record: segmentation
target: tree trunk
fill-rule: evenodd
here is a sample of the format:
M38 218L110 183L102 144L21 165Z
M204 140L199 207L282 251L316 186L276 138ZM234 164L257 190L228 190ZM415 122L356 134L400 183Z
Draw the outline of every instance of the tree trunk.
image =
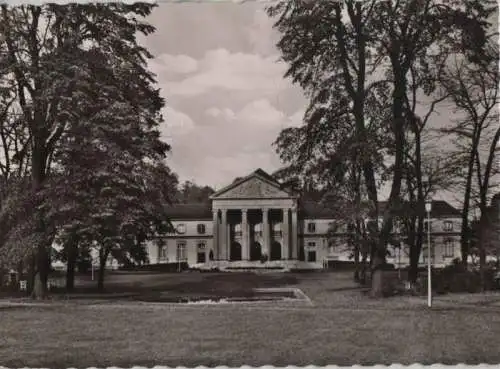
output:
M104 279L106 262L109 255L109 251L108 249L104 250L101 248L99 252L99 259L100 265L99 263L98 279L98 283L97 287L100 292L104 291Z
M35 253L33 252L28 258L28 263L27 284L27 295L30 297L34 288L35 275L36 267Z
M375 258L372 263L372 269L374 271L386 262L386 250L392 228L393 212L400 203L400 195L403 176L405 139L404 128L404 102L406 90L406 70L400 66L399 52L394 52L391 56L391 61L394 77L395 84L392 99L393 103L392 112L392 132L394 136L394 146L395 158L393 168L393 176L390 194L384 214L382 227L379 233L379 238L375 254ZM383 277L372 278L371 297L383 297Z
M36 255L35 270L34 275L33 288L31 292L31 298L38 300L42 300L46 298L48 293L47 284L49 272L49 256L44 242L38 248Z
M104 282L105 266L106 262L105 260L103 261L101 260L100 262L98 274L98 285L97 287L99 292L103 292L104 290Z
M355 282L359 282L360 280L360 250L359 243L355 242L354 247L354 261L355 265L354 280Z
M361 266L360 279L359 277L360 282L360 284L365 285L366 285L367 281L366 279L367 275L366 276L368 267L367 263L368 253L365 251L364 251L360 254L362 255Z
M22 260L18 263L17 268L17 281L16 285L19 286L19 282L24 279L24 260Z
M471 150L468 163L467 173L462 214L461 237L461 245L462 263L467 266L470 239L469 234L469 220L468 222L470 204L470 200L472 189L472 179L474 171L474 164L475 150L477 145L475 141L472 144ZM474 138L476 134L474 130Z
M486 266L486 244L488 235L487 234L488 230L492 225L488 223L488 218L486 206L481 205L482 209L481 210L481 216L479 228L478 242L479 260L480 272L481 290L484 291L486 290L486 282L485 278Z
M423 243L424 227L424 220L422 216L417 216L417 231L415 235L414 242L410 250L410 261L409 280L413 283L417 281L418 275L418 265Z
M66 283L66 289L68 293L74 290L75 272L77 256L78 256L78 245L72 241L71 243L67 245L67 260Z

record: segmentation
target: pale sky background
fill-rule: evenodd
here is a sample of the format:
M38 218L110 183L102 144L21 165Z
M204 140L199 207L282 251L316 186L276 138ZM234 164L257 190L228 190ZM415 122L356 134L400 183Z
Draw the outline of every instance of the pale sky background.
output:
M277 62L279 55L275 45L278 35L272 28L272 21L266 14L262 3L233 4L229 3L183 3L179 4L160 4L147 20L157 28L157 32L142 41L155 56L149 67L158 75L158 80L167 104L164 114L165 122L162 129L165 139L173 146L168 163L182 180L191 180L201 185L208 185L219 188L228 184L235 178L247 174L260 167L270 173L280 167L280 160L271 145L282 128L300 124L306 103L301 90L282 78L287 66Z
M271 173L281 166L280 159L271 145L282 128L300 125L307 102L300 88L282 77L287 67L278 61L280 55L275 45L280 35L272 28L273 21L265 14L265 4L258 2L247 2L242 4L226 3L180 3L160 4L147 20L158 29L156 33L140 40L156 57L150 63L151 70L157 74L159 84L166 101L162 131L164 139L172 145L172 151L169 155L168 164L179 176L180 181L191 180L198 184L220 188L230 183L234 178L248 174L259 167ZM450 120L446 112L434 118L433 124L441 125Z

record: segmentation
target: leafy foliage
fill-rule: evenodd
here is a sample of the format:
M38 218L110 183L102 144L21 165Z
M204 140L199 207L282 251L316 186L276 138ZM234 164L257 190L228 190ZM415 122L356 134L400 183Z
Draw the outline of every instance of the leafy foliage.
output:
M160 140L159 124L163 121L160 112L165 103L154 86L155 77L147 68L146 60L152 55L137 42L137 34L150 34L155 28L140 20L151 13L154 5L142 3L128 4L108 4L29 5L14 7L2 6L2 22L0 47L2 54L0 75L3 88L0 107L5 113L1 132L3 148L18 165L29 176L27 198L36 197L36 213L16 223L22 232L41 236L35 244L37 257L41 257L54 233L62 242L77 233L81 248L99 245L103 261L110 252L122 260L145 260L142 245L145 239L170 227L164 209L177 185L177 179L163 162L170 147ZM2 250L24 250L23 242L10 242L11 248L0 244ZM14 207L6 204L1 210L15 215ZM44 273L42 264L38 263L38 273ZM6 172L9 168L6 161L2 168Z

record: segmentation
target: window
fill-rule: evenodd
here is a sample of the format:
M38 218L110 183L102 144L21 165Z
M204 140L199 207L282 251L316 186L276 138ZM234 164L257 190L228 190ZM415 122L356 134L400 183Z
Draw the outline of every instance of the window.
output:
M186 253L186 243L183 241L179 241L177 244L177 261L185 261L187 260Z
M308 251L307 256L308 263L309 262L316 262L316 251Z
M202 241L201 241L197 243L197 263L205 263L206 261L206 250L205 252L206 247L206 243Z
M177 233L182 234L184 234L186 232L186 228L184 224L180 224L178 225L177 225L176 229Z
M205 263L206 261L206 253L204 252L198 252L197 255L197 263Z
M241 237L242 235L242 229L241 224L236 224L234 227L234 232L236 237Z
M447 239L444 244L444 247L443 258L452 258L454 255L454 249L455 247L454 240L450 239Z
M197 227L197 233L200 234L205 234L206 232L206 228L205 224L198 224Z
M316 243L314 242L309 242L307 243L308 247L314 248L315 246L316 248Z
M443 229L448 232L453 231L453 222L451 221L445 221L443 225Z
M160 258L162 259L166 259L167 257L167 248L166 246L162 246L160 250Z
M308 223L308 225L307 229L309 233L314 233L316 232L316 228L315 223Z
M254 226L254 232L255 236L261 236L262 234L262 228L263 228L261 223L259 223Z

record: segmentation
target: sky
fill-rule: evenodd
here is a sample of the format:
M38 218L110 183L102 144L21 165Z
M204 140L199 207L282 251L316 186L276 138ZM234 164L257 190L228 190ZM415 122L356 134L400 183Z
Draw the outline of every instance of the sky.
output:
M189 180L201 185L207 185L219 189L232 182L234 178L244 176L259 168L271 173L282 166L272 144L281 130L287 127L300 125L307 102L300 87L292 84L291 80L282 78L288 66L279 61L280 54L275 45L280 36L272 27L273 21L265 12L265 4L261 2L226 3L161 3L146 20L158 29L149 37L141 37L140 41L155 57L150 62L149 67L157 76L158 83L167 104L163 112L165 121L161 127L163 139L172 145L172 150L167 160L172 170L178 174L181 181ZM430 125L441 126L450 120L450 112L445 110L438 114L430 121ZM441 193L436 197L455 202L449 195ZM388 188L381 195L386 198Z
M272 20L266 15L263 3L245 3L241 4L223 3L178 3L174 4L160 4L147 20L158 29L156 33L141 40L155 57L150 63L150 69L156 74L166 105L162 130L163 138L173 146L168 159L169 166L179 175L180 180L191 180L198 184L220 188L232 182L234 178L248 174L259 167L271 173L282 165L271 144L283 128L300 124L307 101L299 88L283 78L286 68L285 64L278 62L279 54L275 46L278 35L272 28Z

